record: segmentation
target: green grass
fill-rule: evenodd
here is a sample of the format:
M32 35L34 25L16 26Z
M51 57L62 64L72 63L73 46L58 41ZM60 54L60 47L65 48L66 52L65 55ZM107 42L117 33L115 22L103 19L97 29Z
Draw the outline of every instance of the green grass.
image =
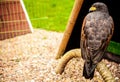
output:
M120 55L120 43L118 43L111 41L109 45L107 50L116 54Z
M23 0L27 11L31 21L33 27L36 28L40 28L48 30L56 31L60 31L62 32L64 31L68 20L74 3L74 0Z

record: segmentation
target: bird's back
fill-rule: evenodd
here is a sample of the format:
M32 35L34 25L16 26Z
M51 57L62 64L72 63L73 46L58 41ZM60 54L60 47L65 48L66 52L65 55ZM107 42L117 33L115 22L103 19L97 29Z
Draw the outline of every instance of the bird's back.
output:
M98 48L102 47L102 43L108 40L108 37L111 33L112 35L112 28L113 26L112 25L113 21L111 17L110 18L109 14L98 12L91 12L93 13L89 13L86 17L86 21L87 19L84 29L84 31L86 35L85 38L86 36L86 40L88 49L95 50L100 49Z

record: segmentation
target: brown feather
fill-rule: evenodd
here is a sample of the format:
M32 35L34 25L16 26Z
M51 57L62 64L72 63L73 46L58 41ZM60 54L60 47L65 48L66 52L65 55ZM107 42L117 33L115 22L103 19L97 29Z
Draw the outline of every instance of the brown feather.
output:
M82 57L85 61L83 73L83 76L87 79L92 79L93 77L94 72L97 65L102 59L107 47L108 47L110 41L113 34L114 28L114 23L112 17L110 16L106 5L102 3L96 3L91 6L97 7L95 8L98 9L98 10L88 13L85 18L84 18L82 27L81 32L81 40L80 44Z

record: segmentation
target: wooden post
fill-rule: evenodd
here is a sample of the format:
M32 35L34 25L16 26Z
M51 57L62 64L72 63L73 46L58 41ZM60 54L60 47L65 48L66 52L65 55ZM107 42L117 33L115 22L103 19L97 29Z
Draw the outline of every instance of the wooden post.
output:
M75 0L74 4L70 17L68 21L68 23L66 27L66 29L64 33L64 35L59 48L58 52L56 56L56 59L58 59L63 55L65 50L70 37L74 26L78 16L80 10L82 6L84 0Z

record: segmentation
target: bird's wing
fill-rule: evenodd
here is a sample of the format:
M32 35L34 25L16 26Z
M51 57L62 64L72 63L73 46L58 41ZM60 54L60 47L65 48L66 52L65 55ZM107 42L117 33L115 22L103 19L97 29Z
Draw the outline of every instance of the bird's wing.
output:
M81 34L81 42L80 42L82 58L89 61L90 60L94 61L94 63L97 63L101 60L104 53L108 45L113 34L114 26L114 24L112 18L110 17L106 20L99 21L97 22L89 20L86 20L86 16L83 22ZM105 28L97 29L96 30L97 34L94 34L93 30L95 29L92 27L96 27L97 24L97 27L103 27Z
M88 58L86 56L86 52L87 52L85 47L86 47L85 34L83 29L84 29L86 21L86 16L83 21L81 32L81 38L80 42L81 54L82 58L84 59Z
M94 63L99 63L97 62L101 61L102 57L103 57L104 53L108 46L112 37L114 30L114 23L111 16L107 19L109 20L101 21L104 23L102 23L104 27L105 28L107 29L103 29L104 33L103 32L101 37L100 35L101 39L101 44L95 52L93 56L92 61L94 61ZM96 45L97 45L97 44L96 43Z

